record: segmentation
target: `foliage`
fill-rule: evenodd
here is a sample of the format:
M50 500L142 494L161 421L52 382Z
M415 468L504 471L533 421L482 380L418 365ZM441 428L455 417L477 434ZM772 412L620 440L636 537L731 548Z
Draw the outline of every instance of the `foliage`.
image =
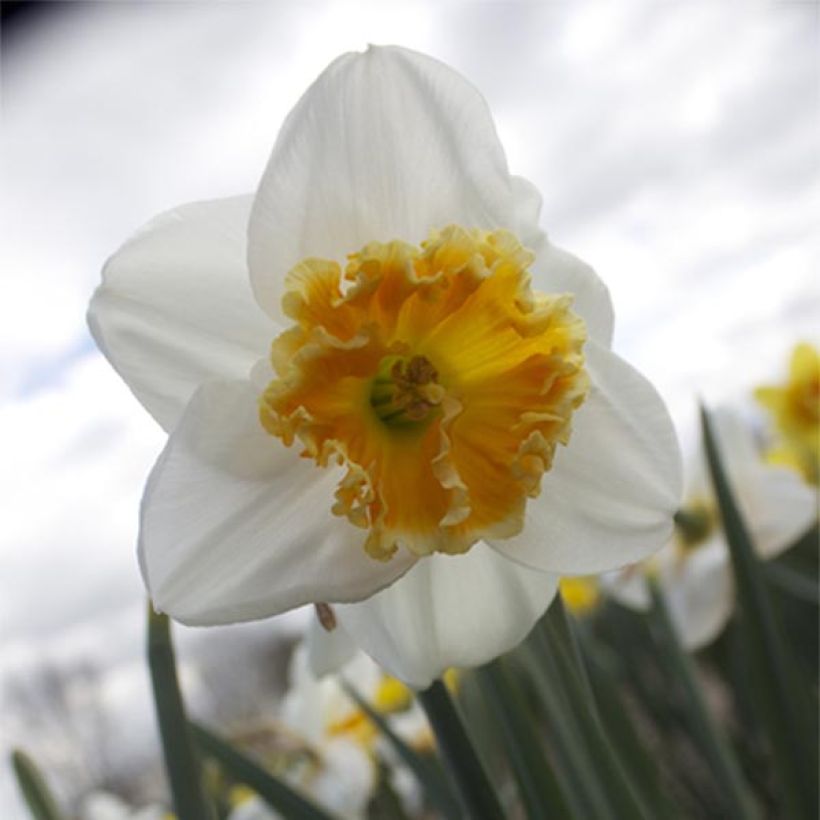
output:
M757 558L726 478L708 418L704 413L705 438L710 468L730 548L739 605L729 626L713 644L692 657L680 645L659 586L652 584L653 608L643 615L606 601L578 620L566 612L559 596L520 648L484 667L463 674L455 697L439 682L417 695L436 735L440 761L408 746L357 692L349 690L395 756L378 758L379 785L370 802L370 817L408 816L391 784L391 765L405 765L417 780L425 797L419 817L635 819L639 818L813 818L817 816L817 725L818 567L816 526L786 553L764 566ZM168 621L150 613L149 657L173 803L180 820L198 820L231 814L230 786L243 783L286 818L318 818L330 816L281 772L271 771L264 761L208 729L188 724L175 672ZM17 750L12 761L33 818L60 818L58 806L32 761ZM206 759L222 774L206 788L199 760Z

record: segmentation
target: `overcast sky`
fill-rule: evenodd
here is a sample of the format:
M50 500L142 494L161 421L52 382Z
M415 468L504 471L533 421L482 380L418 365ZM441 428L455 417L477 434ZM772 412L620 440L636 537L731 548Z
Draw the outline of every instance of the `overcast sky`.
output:
M254 190L284 115L320 70L339 53L374 43L396 43L431 53L465 74L488 97L513 171L533 179L544 195L543 225L552 239L593 264L612 289L617 315L616 348L656 382L687 440L691 432L695 395L746 402L751 385L776 378L797 338L817 338L820 315L820 281L817 276L818 150L820 143L818 4L811 2L708 2L676 3L485 2L67 3L4 36L2 56L2 175L0 266L0 493L0 676L40 658L91 655L109 658L120 693L146 685L140 671L142 590L134 555L137 505L145 476L164 438L92 346L83 318L104 259L152 215L180 203ZM6 719L3 740L19 740L13 722Z

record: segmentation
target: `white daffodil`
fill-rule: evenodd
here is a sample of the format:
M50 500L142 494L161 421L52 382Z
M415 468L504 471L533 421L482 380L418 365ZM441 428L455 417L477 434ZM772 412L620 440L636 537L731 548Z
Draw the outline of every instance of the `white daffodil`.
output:
M387 761L394 777L394 787L408 807L420 805L418 785L412 776L408 779L395 757L390 755L376 727L346 691L342 682L347 682L376 710L380 712L402 738L412 745L430 747L432 737L422 711L413 700L410 690L398 680L385 674L366 654L358 650L340 666L338 674L316 677L310 668L307 645L301 643L294 652L289 672L289 688L281 704L279 721L303 750L280 774L309 797L338 816L349 818L365 817L367 806L375 791L378 779L377 758ZM259 800L243 800L234 813L239 817L267 817L276 815Z
M340 624L321 625L319 619L311 619L299 656L303 659L302 678L312 681L333 680L336 687L340 678L346 681L379 712L388 715L392 730L406 743L420 751L433 749L434 739L427 718L407 687L397 679L387 674L357 647L355 642ZM452 667L444 673L445 682L451 687L455 686L458 673ZM352 709L352 702L346 696L341 699L342 708ZM389 759L391 752L388 746L381 749Z
M583 574L611 569L646 557L668 538L680 491L679 449L665 407L650 384L610 350L613 316L607 289L589 267L549 243L537 225L541 199L529 183L510 175L485 100L461 76L432 59L393 46L340 56L312 85L286 120L256 195L184 206L151 222L110 259L88 315L98 346L171 437L148 481L141 509L140 564L155 606L183 623L205 625L267 617L310 602L329 602L355 641L391 673L418 687L426 686L447 667L479 665L519 643L550 602L558 573Z
M685 503L676 517L675 535L658 554L642 564L602 577L604 589L621 603L636 610L647 610L651 603L646 577L648 572L656 578L667 601L673 623L685 648L695 650L707 645L722 631L733 609L734 593L731 561L703 455L699 452L692 464ZM713 414L713 424L724 465L738 504L759 555L767 559L780 554L809 529L817 514L817 496L793 471L764 462L748 427L730 411L722 409Z
M435 739L426 716L408 688L396 678L385 674L369 657L362 652L340 624L332 623L321 624L319 619L312 618L301 649L302 675L313 687L322 680L329 691L343 691L339 685L340 680L345 680L387 720L393 732L408 745L421 753L431 753L435 747ZM360 722L363 715L345 693L340 697L333 696L338 708L349 715L345 721L335 720L337 725L361 725L365 730L358 733L363 741L373 743L375 753L388 765L391 785L408 815L414 816L424 802L418 781L399 757L393 747L380 736L369 722ZM444 673L444 680L452 690L458 685L458 673L453 668ZM354 714L360 715L355 722L349 718ZM326 622L327 612L321 616Z
M82 802L80 809L80 817L84 820L171 820L175 816L158 806L148 806L138 809L132 807L115 795L104 791L95 791L85 797Z
M280 720L306 742L315 754L315 758L306 760L295 775L302 788L320 804L344 817L362 817L377 784L378 774L376 764L369 747L374 731L365 715L351 701L335 678L329 677L319 680L313 677L308 668L305 648L300 645L292 658L290 674L290 687L282 703ZM370 659L364 656L352 672L364 690L380 673Z

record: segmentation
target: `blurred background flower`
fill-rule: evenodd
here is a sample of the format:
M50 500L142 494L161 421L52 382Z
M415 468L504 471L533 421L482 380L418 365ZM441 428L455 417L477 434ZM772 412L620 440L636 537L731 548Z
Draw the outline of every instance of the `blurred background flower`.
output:
M734 589L729 551L702 446L697 444L690 456L686 495L677 516L674 536L661 551L644 562L604 576L601 584L616 601L640 611L647 611L652 604L647 578L654 577L666 597L671 618L683 646L690 650L699 649L715 639L726 624L734 607ZM713 416L716 435L732 486L758 555L765 560L772 559L793 546L817 521L817 496L798 470L767 463L751 429L728 407L721 407Z
M617 313L615 348L659 386L685 439L693 442L695 393L714 400L748 394L753 385L785 383L786 364L796 339L816 340L820 290L815 271L820 115L816 61L817 15L812 4L662 4L349 2L219 4L38 2L4 19L2 28L3 162L0 304L0 365L3 525L0 535L0 745L25 741L68 793L108 784L127 796L126 783L146 779L130 805L146 805L162 793L146 762L157 758L143 652L143 592L134 555L138 494L163 437L93 348L82 317L106 254L150 216L182 202L253 190L282 119L311 79L337 54L373 43L397 42L443 59L481 88L494 113L512 171L532 179L546 197L542 219L553 240L592 264L611 287ZM303 627L298 613L287 621L180 635L183 680L195 711L227 719L252 711L263 691L275 695L284 688L280 648ZM0 768L0 815L23 818L8 770ZM113 736L130 738L116 762L104 746Z
M757 387L755 398L771 414L774 430L770 435L771 447L767 456L772 463L793 467L799 470L807 481L816 485L820 482L820 352L810 344L803 342L796 346L791 355L786 379L780 384Z

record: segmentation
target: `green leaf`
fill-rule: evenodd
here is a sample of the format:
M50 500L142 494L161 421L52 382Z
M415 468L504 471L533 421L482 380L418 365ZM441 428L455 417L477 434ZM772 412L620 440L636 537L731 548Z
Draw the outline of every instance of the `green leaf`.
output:
M12 766L25 802L35 820L62 820L62 816L43 776L32 759L22 750L17 749L12 752L11 757Z
M771 586L795 598L815 606L820 606L820 591L815 580L807 577L802 573L785 565L771 562L765 566L766 577Z
M164 754L166 768L176 814L180 820L208 820L214 816L204 793L201 768L189 732L182 695L179 688L169 622L167 616L155 612L149 603L148 610L148 639L147 652L157 717Z
M641 797L638 789L631 781L601 722L586 671L569 628L561 599L558 595L538 627L541 634L547 634L545 651L549 652L555 663L557 680L566 696L582 734L597 777L600 781L616 817L650 818L651 814Z
M746 526L740 514L725 472L708 413L702 407L701 416L706 453L728 543L734 571L740 612L739 627L743 630L750 663L755 680L762 720L772 747L772 765L780 785L780 793L791 816L814 820L818 815L817 775L818 767L817 728L817 704L815 698L809 694L790 654L766 585L765 575Z
M505 816L496 794L443 683L438 680L417 695L426 713L437 740L439 750L445 764L458 788L460 797L467 816L473 820L504 820Z
M509 760L517 781L527 817L531 820L552 818L556 820L572 817L560 787L548 762L534 727L533 716L527 706L516 682L501 659L476 670L476 676L492 715L498 721Z
M625 704L619 693L621 682L601 656L602 648L596 645L586 633L582 633L581 644L589 673L593 692L604 726L621 758L632 782L640 792L645 802L651 809L654 816L670 820L679 816L681 812L670 801L662 785L660 772L633 723Z
M751 794L742 777L739 766L721 731L708 710L700 689L691 660L681 646L670 616L663 594L654 579L650 579L649 584L653 605L651 616L658 649L665 655L675 678L683 690L690 725L718 783L718 792L725 805L726 816L739 819L756 818L759 814Z
M378 785L366 809L366 817L370 820L383 820L383 818L390 818L390 820L414 820L407 813L391 781L391 769L382 761L378 761Z
M360 696L350 683L345 681L344 686L346 691L359 707L377 727L394 749L401 759L415 775L433 805L437 807L444 817L454 820L459 820L461 813L458 803L449 786L438 768L422 757L409 746L394 732L385 718Z
M289 820L330 820L331 816L274 775L205 727L192 722L190 726L197 743L204 753L214 758L230 776L254 790L263 800Z
M583 739L582 733L563 688L551 654L551 650L541 630L536 628L527 641L519 655L533 682L538 701L547 718L549 734L547 738L556 755L556 773L573 812L577 816L594 820L614 820L615 815L595 771L594 765Z
M544 622L556 641L564 650L583 688L585 696L594 708L595 703L591 683L571 617L567 613L559 590L547 613Z

